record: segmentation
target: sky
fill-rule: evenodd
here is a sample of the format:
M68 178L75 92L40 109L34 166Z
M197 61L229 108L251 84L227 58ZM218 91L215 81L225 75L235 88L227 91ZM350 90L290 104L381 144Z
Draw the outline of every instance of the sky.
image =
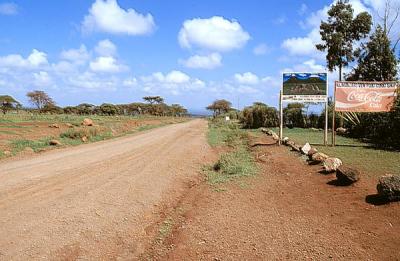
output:
M33 90L45 90L59 106L75 105L86 102L98 105L102 103L128 103L141 101L143 96L158 95L164 97L167 103L180 103L191 111L201 111L215 99L228 99L236 107L242 108L256 101L263 102L272 106L277 106L283 71L310 72L326 72L325 54L315 50L315 44L320 42L319 29L320 22L325 19L332 0L282 0L278 1L252 0L201 0L66 0L0 1L0 94L11 95L25 105L29 105L26 93ZM356 14L368 10L378 23L377 13L383 12L384 0L351 0ZM337 78L337 73L329 73L330 84ZM400 33L400 21L395 27L394 34ZM395 6L400 0L392 0Z

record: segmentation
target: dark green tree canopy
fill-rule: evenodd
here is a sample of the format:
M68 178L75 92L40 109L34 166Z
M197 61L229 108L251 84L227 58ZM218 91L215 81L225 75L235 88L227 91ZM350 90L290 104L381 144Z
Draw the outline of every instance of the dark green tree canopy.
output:
M323 21L320 26L320 32L323 43L315 45L319 51L327 51L326 59L328 69L332 72L337 66L341 74L342 68L347 66L350 62L354 61L354 55L353 46L354 42L358 41L367 36L371 29L372 21L371 15L366 12L363 12L354 17L354 11L348 0L340 0L333 4L328 12L328 20L325 22Z
M164 98L163 98L159 96L147 96L142 98L144 99L142 100L146 100L144 101L151 103L149 104L153 104L155 103L159 104L164 102Z
M373 81L391 81L397 79L397 62L395 54L387 34L379 24L367 43L362 45L357 51L358 58L357 65L347 78L347 80L358 81L356 80Z

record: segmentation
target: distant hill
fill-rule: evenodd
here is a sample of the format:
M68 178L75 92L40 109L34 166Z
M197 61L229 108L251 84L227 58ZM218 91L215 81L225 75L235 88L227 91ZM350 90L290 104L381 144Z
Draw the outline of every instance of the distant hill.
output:
M292 84L296 84L313 83L324 83L326 82L317 77L310 77L309 79L303 80L297 79L296 77L292 76L290 79L285 82L286 83Z

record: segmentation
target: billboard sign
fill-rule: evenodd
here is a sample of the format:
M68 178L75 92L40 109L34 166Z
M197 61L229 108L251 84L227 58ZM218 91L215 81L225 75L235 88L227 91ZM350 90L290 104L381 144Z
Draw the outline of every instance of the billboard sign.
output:
M283 73L283 81L282 100L289 102L297 102L316 103L327 102L327 73Z
M400 86L400 82L335 82L335 110L339 112L386 112L390 111L395 101L397 94L397 90Z

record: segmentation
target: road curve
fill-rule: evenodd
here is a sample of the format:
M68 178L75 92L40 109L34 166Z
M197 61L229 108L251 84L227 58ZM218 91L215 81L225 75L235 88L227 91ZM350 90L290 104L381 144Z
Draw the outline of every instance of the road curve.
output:
M195 178L209 151L205 136L207 122L203 120L193 120L188 122L169 126L134 135L127 136L107 141L53 151L31 158L0 162L0 260L65 259L132 259L140 255L148 236L145 230L155 222L155 211L172 202L183 192L185 182Z

